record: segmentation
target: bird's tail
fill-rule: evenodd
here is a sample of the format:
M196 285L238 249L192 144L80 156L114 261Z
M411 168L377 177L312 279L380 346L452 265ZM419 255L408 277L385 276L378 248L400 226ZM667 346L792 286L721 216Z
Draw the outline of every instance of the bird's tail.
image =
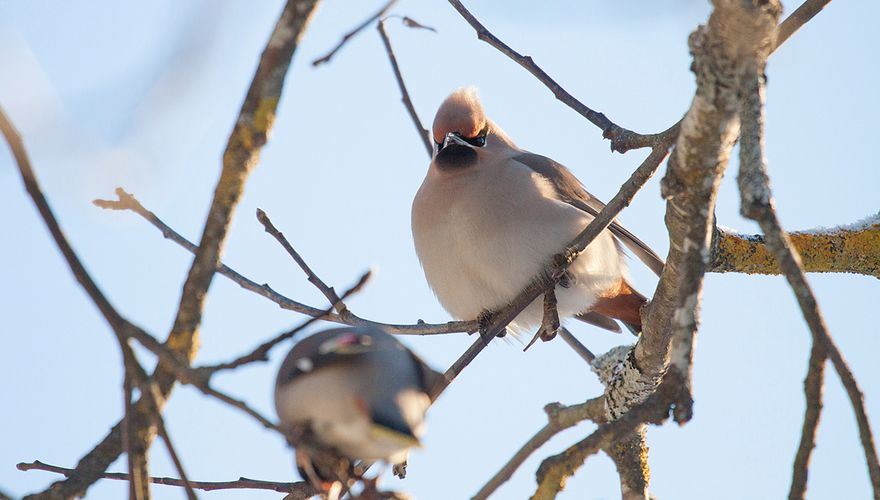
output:
M634 334L641 333L642 327L640 312L641 306L647 302L646 298L631 287L631 286L625 279L621 279L617 286L607 292L597 300L595 304L591 307L590 311L605 316L619 320Z

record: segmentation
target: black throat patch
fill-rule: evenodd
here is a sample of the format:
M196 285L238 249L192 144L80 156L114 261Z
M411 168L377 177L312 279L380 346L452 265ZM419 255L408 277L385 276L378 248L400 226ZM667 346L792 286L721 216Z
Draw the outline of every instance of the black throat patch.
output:
M476 165L478 158L478 154L473 148L457 144L452 144L442 149L437 155L435 161L438 168L442 170L454 170L466 168Z

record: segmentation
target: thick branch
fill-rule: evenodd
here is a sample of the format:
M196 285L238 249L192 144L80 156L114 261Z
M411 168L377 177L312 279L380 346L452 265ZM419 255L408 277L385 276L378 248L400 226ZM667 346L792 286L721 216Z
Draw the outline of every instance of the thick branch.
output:
M251 479L242 477L234 481L189 481L193 488L206 491L237 489L246 489L267 490L295 495L289 498L293 500L305 500L315 495L315 489L306 481L292 482L274 482ZM75 470L52 465L37 461L29 463L20 463L15 466L21 471L40 470L61 474L69 477L75 474ZM186 483L182 479L163 477L151 477L150 481L155 484L170 486L184 487ZM129 481L129 475L121 473L101 473L100 479L122 480Z
M775 27L772 7L769 12L732 0L717 0L707 27L701 27L690 37L690 47L694 57L693 67L697 80L697 90L691 106L684 118L662 187L667 203L666 220L670 241L670 251L654 297L644 314L642 335L632 351L611 352L597 359L594 364L606 384L606 410L609 417L632 423L623 434L629 434L638 427L631 408L639 404L646 393L645 384L666 374L664 382L648 401L663 393L665 403L674 404L676 420L681 423L690 419L692 402L690 383L694 338L697 330L700 299L711 239L714 208L719 184L738 133L737 69L744 63L742 54L769 37L755 25ZM534 498L552 498L564 485L565 479L579 467L585 458L605 445L595 434L590 438L572 447L562 455L546 460L538 473L539 488ZM623 369L599 369L607 363Z
M817 230L789 233L792 244L799 253L805 272L832 272L862 274L880 278L880 213L863 221L849 226ZM710 272L735 272L751 274L780 274L780 268L772 250L768 248L763 235L742 235L721 229L716 232L713 247Z
M636 428L633 432L626 436L622 436L612 442L605 450L614 463L619 476L622 500L648 500L652 498L649 491L650 471L648 460L647 427L643 425Z

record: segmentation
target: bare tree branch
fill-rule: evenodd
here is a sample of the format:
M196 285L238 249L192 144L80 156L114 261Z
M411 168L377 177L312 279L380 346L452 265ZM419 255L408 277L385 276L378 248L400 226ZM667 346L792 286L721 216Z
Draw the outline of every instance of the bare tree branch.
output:
M766 44L776 24L774 15L779 7L778 2L756 7L732 0L716 0L707 27L701 27L690 37L690 47L694 57L693 69L697 79L697 92L684 120L661 188L667 201L666 222L670 238L670 252L652 301L643 313L643 332L635 348L628 352L624 346L597 359L594 366L606 384L605 401L608 418L632 421L633 407L644 401L652 386L652 381L665 374L665 380L648 400L664 393L664 401L674 405L676 421L683 423L691 417L690 383L694 337L697 329L701 290L712 233L714 206L718 188L738 132L737 72L743 63L741 55L754 50L753 45ZM539 486L535 498L551 498L586 457L604 446L591 437L558 456L545 461L538 473ZM631 425L627 434L635 430L639 425ZM607 364L623 368L608 370Z
M802 265L807 272L829 272L863 274L880 278L880 213L859 222L848 226L825 229L789 233L790 240L800 255ZM734 272L752 274L780 274L780 268L772 250L768 248L763 235L743 235L720 229L715 234L709 272Z
M150 380L142 366L138 361L126 339L120 343L125 365L126 400L127 410L131 411L132 405L131 389L133 384L138 387L150 407L150 417L165 445L171 459L180 477L189 500L195 500L197 497L190 483L179 456L167 431L160 408L162 406L161 395L155 383ZM129 474L137 479L129 482L130 484L143 483L143 487L149 488L150 479L146 467L146 457L148 450L145 446L141 446L137 451L143 456L144 465L139 477L131 474L131 465ZM132 453L126 449L127 454ZM127 416L133 414L127 412ZM143 445L143 441L137 444ZM146 494L149 496L149 489ZM128 447L124 443L124 448Z
M216 271L234 282L244 289L257 294L274 302L284 309L290 310L314 317L320 317L326 321L354 325L372 325L381 327L392 333L402 335L428 335L477 331L478 325L476 321L455 321L438 324L432 324L419 321L415 324L396 324L371 321L356 316L348 312L344 318L334 313L325 314L325 310L295 301L279 293L267 284L258 284L225 265L220 264ZM137 199L120 188L115 191L119 200L96 200L92 202L98 207L115 210L129 210L135 212L161 231L164 237L178 244L192 253L196 252L198 247L183 237L160 219L152 212L143 207Z
M816 432L818 427L822 408L822 400L825 366L827 359L827 354L822 343L814 342L811 351L808 367L808 372L804 382L804 389L806 400L805 411L800 442L794 462L792 481L789 494L789 500L803 500L805 497L811 453L815 447Z
M344 35L343 37L331 51L325 55L313 61L311 65L317 66L330 61L335 54L353 37L368 26L374 21L384 16L397 2L397 0L390 0L378 11L349 32Z
M821 343L840 377L850 399L856 418L875 500L880 500L880 465L870 425L864 406L864 397L851 371L831 337L800 262L799 256L787 234L782 228L774 209L764 150L764 109L765 87L764 67L767 56L755 60L740 82L740 92L743 96L740 114L742 122L739 183L742 202L741 213L746 217L757 221L765 235L767 245L773 252L796 297L804 318L810 329L814 343Z
M122 423L123 437L122 448L127 453L129 472L133 478L130 489L130 497L136 499L150 499L149 485L145 479L148 475L146 450L138 446L134 439L135 422L134 417L134 409L131 404L132 382L128 374L129 358L127 354L127 336L131 333L146 334L117 312L89 274L64 235L46 199L41 190L20 135L0 108L0 128L13 154L26 189L34 202L49 231L75 277L111 327L123 351L123 360L126 367L126 374L124 380L124 415Z
M565 327L560 327L559 332L560 337L588 364L592 364L596 357L594 353L591 351L582 343Z
M203 232L200 245L184 285L175 321L167 341L168 347L190 359L194 356L198 338L198 327L206 293L218 265L222 247L227 235L228 226L249 172L255 165L273 122L284 79L294 52L319 0L288 0L263 52L257 69L224 153L222 170ZM45 494L66 497L80 496L121 453L120 429L117 424L106 437L78 463L76 473L66 480L53 484ZM175 383L174 372L161 363L152 377L166 398ZM140 438L148 443L155 433L147 418L139 418ZM146 405L138 403L139 413L146 410Z
M630 435L646 422L658 424L668 418L670 403L674 400L676 388L671 384L661 384L657 391L617 420L601 424L596 431L559 454L550 457L544 460L536 473L537 488L531 500L551 500L564 488L566 479L575 473L588 457L609 446L621 437Z
M489 498L497 489L512 477L513 473L536 451L554 436L560 432L576 425L585 420L601 423L605 422L604 407L604 400L601 396L576 405L564 406L558 403L547 404L544 408L548 418L548 423L523 445L514 455L471 499L475 500Z
M628 435L617 438L604 450L614 463L619 476L622 500L649 500L651 496L648 490L651 476L648 461L647 430L646 425L641 425Z
M234 481L189 481L193 488L206 491L234 489L248 489L267 490L296 495L290 498L296 500L305 500L312 497L317 493L309 483L304 481L292 482L276 482L251 479L242 477ZM75 469L70 469L48 464L38 461L28 463L20 463L15 466L21 471L40 470L61 474L70 477L76 473ZM185 483L182 479L163 477L151 477L150 481L154 484L183 487ZM101 473L99 479L121 480L128 481L130 475L121 473Z
M123 452L126 456L129 479L129 500L145 500L151 498L147 455L148 451L142 446L135 450L134 445L138 442L134 417L135 411L133 401L133 383L126 355L126 368L123 381L124 391L124 413L122 421L122 444Z
M283 247L307 276L307 280L311 283L319 290L338 313L343 314L347 310L346 306L336 293L333 287L329 286L315 274L305 261L293 247L281 231L276 228L268 216L263 210L258 208L256 212L257 219L263 226L266 232L275 238Z
M773 50L781 46L793 34L822 10L826 6L830 3L831 0L807 0L802 4L779 25L775 44Z
M433 154L433 147L431 143L430 133L422 124L419 118L412 102L405 84L395 55L388 36L385 29L385 19L380 19L377 24L377 28L383 43L399 89L400 89L402 102L406 108L429 157Z
M325 315L317 315L302 323L296 327L281 334L263 343L251 352L247 354L240 356L229 362L214 365L195 368L195 371L199 373L201 378L208 378L217 371L234 369L249 363L258 362L264 362L269 360L268 355L269 351L279 343L291 338L312 324L324 318L332 310L333 304L325 311ZM372 273L367 272L350 288L343 293L341 299L348 297L357 292L366 284Z
M679 128L677 124L658 134L641 135L623 128L615 124L602 113L593 110L575 98L537 65L530 56L523 56L495 36L478 20L471 13L459 0L448 0L451 4L476 32L479 39L494 47L527 70L549 89L556 98L567 105L603 131L603 137L611 140L611 150L623 153L632 149L648 147L654 149L668 145L675 140Z

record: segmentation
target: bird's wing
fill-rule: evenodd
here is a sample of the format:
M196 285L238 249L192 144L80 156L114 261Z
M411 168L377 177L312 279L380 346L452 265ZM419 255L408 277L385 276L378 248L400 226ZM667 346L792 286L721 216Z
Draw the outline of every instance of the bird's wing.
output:
M444 373L438 372L433 369L417 355L411 351L408 351L412 357L416 368L420 386L423 391L428 394L432 401L435 399L447 384L446 378Z
M551 159L537 154L525 152L513 158L548 180L554 187L561 200L595 217L606 205L588 192L580 182L566 167ZM660 275L665 264L663 260L646 244L625 228L615 219L609 226L609 230L640 260L656 274Z

